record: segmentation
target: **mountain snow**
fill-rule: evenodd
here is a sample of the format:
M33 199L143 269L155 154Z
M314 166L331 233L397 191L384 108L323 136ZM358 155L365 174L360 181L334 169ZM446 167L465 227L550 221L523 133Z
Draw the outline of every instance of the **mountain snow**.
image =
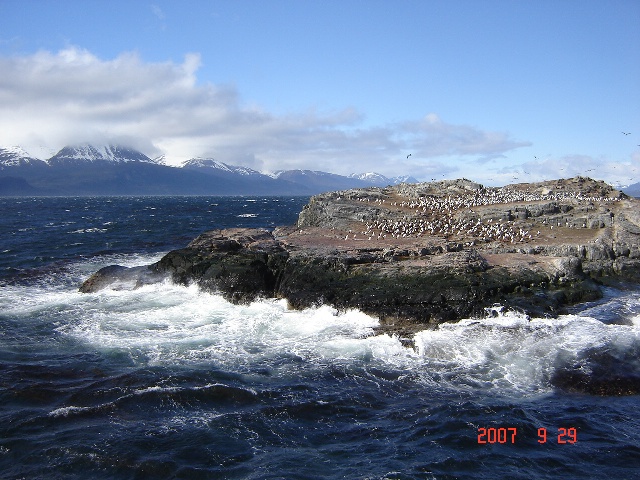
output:
M366 172L368 173L354 174L349 175L350 178L361 180L375 186L379 186L396 185L402 183L418 183L418 180L413 177L409 175L398 176L390 178L378 173L372 172Z
M104 145L98 146L85 144L87 145L66 146L62 149L51 158L49 159L49 163L70 162L88 162L105 161L119 163L136 161L150 163L155 163L151 159L142 153L132 148L116 145Z
M168 166L167 159L166 161L166 157L163 153L162 155L156 157L152 159L152 162L156 164L161 165Z
M413 177L409 175L404 175L402 176L397 176L392 178L391 181L393 185L396 185L402 183L419 183L419 181Z
M241 175L245 176L254 175L264 175L257 171L247 167L231 165L208 158L194 158L184 162L181 168L199 169L203 168L219 170L219 171Z
M392 183L390 179L381 174L374 172L366 172L368 173L352 174L348 177L364 181L373 185L384 186L388 185Z
M4 148L0 147L0 167L15 167L38 162L39 160L32 156L19 146L15 146Z
M309 170L301 169L295 169L291 170L278 170L267 175L277 179L283 176L289 175L314 176L318 177L329 176L337 176L339 175L326 172Z

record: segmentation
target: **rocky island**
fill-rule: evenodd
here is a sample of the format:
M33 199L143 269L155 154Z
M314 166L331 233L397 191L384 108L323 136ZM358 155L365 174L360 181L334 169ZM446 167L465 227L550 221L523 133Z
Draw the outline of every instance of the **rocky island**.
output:
M105 287L130 288L170 278L181 285L195 283L204 290L219 293L232 302L249 302L262 297L285 298L294 309L329 303L339 309L357 308L380 319L380 330L407 338L417 330L471 316L482 316L486 308L497 304L533 315L557 315L573 304L600 298L602 286L622 281L640 281L640 203L601 181L579 177L534 183L508 185L500 188L486 187L466 179L348 190L313 196L301 212L296 226L279 227L272 231L256 229L234 229L206 231L182 249L171 251L156 263L142 267L109 266L98 271L83 283L79 291L93 292Z

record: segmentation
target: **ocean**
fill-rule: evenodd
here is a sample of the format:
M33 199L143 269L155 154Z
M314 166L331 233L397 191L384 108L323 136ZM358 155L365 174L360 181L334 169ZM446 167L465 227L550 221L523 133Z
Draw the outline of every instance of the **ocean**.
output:
M416 333L414 349L403 346L397 337L373 334L379 320L356 310L338 311L326 305L302 311L289 310L284 300L264 299L248 305L232 305L219 296L168 282L128 291L107 289L93 294L78 293L79 284L98 268L111 264L134 266L154 262L171 249L183 247L199 233L217 227L272 227L294 223L307 197L83 197L75 198L0 198L0 479L566 479L640 479L640 396L600 396L557 388L552 380L567 372L603 382L623 378L640 379L640 287L608 288L602 300L579 306L560 318L531 318L495 306L483 320L472 318Z

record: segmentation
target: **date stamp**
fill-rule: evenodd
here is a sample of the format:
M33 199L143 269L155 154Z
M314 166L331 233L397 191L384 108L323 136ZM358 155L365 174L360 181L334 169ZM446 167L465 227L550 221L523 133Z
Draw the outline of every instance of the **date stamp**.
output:
M477 440L478 444L515 444L518 439L518 431L516 427L493 427L487 428L479 426L478 431ZM544 444L548 442L554 442L558 444L574 444L578 441L577 429L573 427L560 427L554 433L550 434L546 428L542 427L537 429L538 438L537 443Z

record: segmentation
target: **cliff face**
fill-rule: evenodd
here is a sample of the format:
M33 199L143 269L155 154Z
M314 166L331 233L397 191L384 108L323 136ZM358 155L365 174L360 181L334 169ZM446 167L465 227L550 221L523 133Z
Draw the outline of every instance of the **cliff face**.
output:
M572 303L598 298L601 284L620 279L640 281L640 201L629 198L604 183L581 177L536 184L521 184L489 189L468 180L460 180L343 191L314 196L300 214L297 226L277 228L274 232L243 229L219 230L203 233L185 248L171 252L155 264L132 272L110 267L93 275L80 289L91 292L124 277L143 283L165 276L183 284L196 282L203 289L220 293L233 302L251 301L259 297L285 297L294 309L327 302L341 309L357 308L380 317L383 329L400 332L483 313L483 309L495 303L524 310L531 314L556 314Z

